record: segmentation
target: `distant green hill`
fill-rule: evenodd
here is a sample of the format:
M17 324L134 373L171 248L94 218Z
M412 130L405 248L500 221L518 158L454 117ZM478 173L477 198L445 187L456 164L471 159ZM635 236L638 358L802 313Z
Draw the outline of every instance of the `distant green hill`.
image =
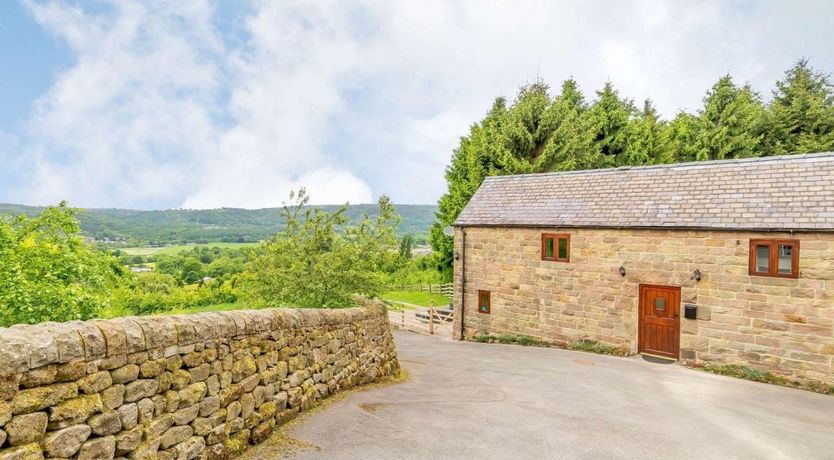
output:
M131 246L166 244L178 244L216 242L256 242L275 234L284 225L277 208L251 210L230 208L207 210L173 210L147 211L116 209L85 209L79 216L83 235L101 241L123 241ZM434 219L435 205L395 205L402 219L399 229L400 234L415 234L419 241L427 238L430 226ZM0 203L0 214L18 214L37 215L44 208ZM352 218L357 218L363 214L376 215L376 204L349 205L347 215ZM339 205L316 206L329 211L336 211Z

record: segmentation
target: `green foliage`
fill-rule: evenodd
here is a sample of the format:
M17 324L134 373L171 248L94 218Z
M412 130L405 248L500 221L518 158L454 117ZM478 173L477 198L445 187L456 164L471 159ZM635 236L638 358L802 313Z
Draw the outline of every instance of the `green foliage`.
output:
M391 272L385 274L385 283L389 286L405 285L424 284L440 284L444 283L442 274L437 271L434 266L434 259L432 255L422 255L407 259L402 258L400 263L396 266L395 271Z
M595 149L603 154L604 163L596 167L627 164L626 150L628 139L628 126L631 118L635 111L633 104L630 100L620 98L618 93L610 82L606 82L602 90L597 92L597 99L591 107L589 117L594 134L593 143Z
M588 339L585 339L577 341L568 344L567 348L571 350L588 352L600 354L623 356L627 355L627 351L615 346Z
M383 195L378 202L378 211L375 218L365 215L355 225L345 215L345 208L332 212L306 207L308 197L303 189L297 194L291 194L292 204L284 207L283 216L287 223L286 228L257 250L247 266L245 291L253 305L316 307L344 307L355 305L354 294L372 297L380 293L384 285L383 272L391 270L397 263L399 256L395 230L399 220L389 199Z
M834 89L827 75L816 71L809 66L807 60L802 59L786 72L783 80L777 82L772 101L767 108L765 121L766 129L763 144L764 155L776 155L797 152L806 152L834 150Z
M400 241L399 252L400 257L404 259L411 259L415 243L414 235L410 234L407 234L402 237Z
M433 249L435 267L446 281L452 280L453 238L444 234L444 228L451 226L486 177L496 175L589 169L613 166L637 166L677 162L753 157L757 156L834 150L834 92L828 76L812 69L805 60L800 60L777 84L772 103L765 106L759 96L747 85L737 86L729 75L721 77L709 90L703 100L703 107L695 114L681 112L669 122L662 120L648 99L640 111L636 110L631 100L621 97L611 83L606 83L589 107L573 79L565 81L558 96L550 97L546 83L538 82L522 87L514 101L508 105L505 99L497 98L483 120L473 125L454 151L446 171L447 191L439 200L436 221L431 228L429 239Z
M760 156L759 144L762 137L756 131L763 112L763 107L758 95L753 92L748 85L737 87L730 76L722 76L708 92L704 100L704 107L699 116L696 160L714 160Z
M220 304L234 303L239 300L240 294L237 288L237 277L228 282L212 281L201 285L181 286L176 278L168 274L151 272L137 275L129 282L114 291L113 310L138 315L166 312L177 309L182 310Z
M123 270L115 258L95 250L84 243L78 235L79 227L75 211L63 202L58 206L46 208L39 216L31 219L22 214L16 217L0 216L0 327L18 323L35 323L47 321L63 321L92 318L110 303L110 289L123 277Z

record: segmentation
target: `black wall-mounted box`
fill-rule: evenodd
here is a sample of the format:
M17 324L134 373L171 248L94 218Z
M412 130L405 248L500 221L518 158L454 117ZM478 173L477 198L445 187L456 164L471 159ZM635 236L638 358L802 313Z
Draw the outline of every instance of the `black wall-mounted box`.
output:
M696 319L697 317L697 306L692 304L685 304L684 307L684 315L686 319Z

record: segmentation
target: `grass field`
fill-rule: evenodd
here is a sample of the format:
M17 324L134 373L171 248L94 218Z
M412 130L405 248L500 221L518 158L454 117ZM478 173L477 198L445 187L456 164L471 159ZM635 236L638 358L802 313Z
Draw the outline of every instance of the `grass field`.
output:
M389 291L381 295L382 299L393 302L403 302L416 305L428 307L433 302L435 307L442 307L447 306L451 303L451 299L443 295L417 291Z
M260 243L208 243L206 244L201 244L179 245L163 247L141 247L123 248L122 251L129 255L138 255L142 256L157 255L168 255L190 250L196 247L216 247L230 249L235 249L255 246Z

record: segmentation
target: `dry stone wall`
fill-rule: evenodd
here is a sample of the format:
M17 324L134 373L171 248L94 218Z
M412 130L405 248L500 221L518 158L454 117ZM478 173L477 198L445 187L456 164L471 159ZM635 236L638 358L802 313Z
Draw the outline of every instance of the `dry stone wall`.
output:
M43 324L0 329L0 460L55 458L98 459L127 458L192 459L233 459L249 445L263 441L278 425L332 393L397 373L399 368L391 332L384 306L368 303L362 307L337 310L272 309L183 315L121 318L115 320Z

